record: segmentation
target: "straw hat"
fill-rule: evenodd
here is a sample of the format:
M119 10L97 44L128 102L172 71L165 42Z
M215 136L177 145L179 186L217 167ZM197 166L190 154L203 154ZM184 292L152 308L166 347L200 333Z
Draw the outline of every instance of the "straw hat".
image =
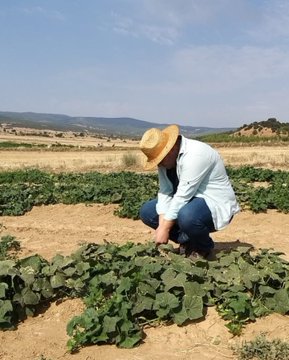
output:
M171 125L162 130L156 128L152 128L146 131L143 136L140 143L140 148L142 152L146 155L147 159L144 168L147 170L151 170L161 162L173 147L178 137L179 133L179 127L176 125Z

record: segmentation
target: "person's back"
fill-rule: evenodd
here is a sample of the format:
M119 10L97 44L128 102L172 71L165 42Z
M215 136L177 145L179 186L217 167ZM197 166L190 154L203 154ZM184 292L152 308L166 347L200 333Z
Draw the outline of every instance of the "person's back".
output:
M198 173L200 178L207 167L207 172L204 176L199 184L194 196L197 197L204 198L211 211L216 230L218 230L225 226L230 221L232 214L239 211L239 205L237 204L235 194L226 171L223 160L218 152L209 145L199 141L182 137L182 141L184 141L186 150L183 159L178 160L182 163L179 170L179 179L183 178L182 173L186 173L191 170L192 173ZM188 170L184 168L188 166ZM186 182L188 179L184 179Z

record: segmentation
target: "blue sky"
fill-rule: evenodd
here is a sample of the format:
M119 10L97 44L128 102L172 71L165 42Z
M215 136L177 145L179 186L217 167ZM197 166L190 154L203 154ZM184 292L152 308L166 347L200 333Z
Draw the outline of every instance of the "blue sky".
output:
M233 127L274 117L283 122L289 122L289 0L8 0L0 0L0 111L30 111L48 113L59 113L74 116L128 117L160 123L175 123L194 126Z

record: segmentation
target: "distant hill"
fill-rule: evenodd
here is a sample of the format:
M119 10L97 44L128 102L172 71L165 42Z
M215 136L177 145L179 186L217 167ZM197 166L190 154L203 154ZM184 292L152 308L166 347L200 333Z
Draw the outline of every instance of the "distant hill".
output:
M9 124L10 126L46 130L64 131L85 132L111 136L109 135L118 136L139 137L148 129L152 127L162 128L170 124L165 123L161 124L123 117L117 118L91 117L74 117L58 114L51 114L28 112L0 112L0 124ZM207 134L227 132L228 131L236 130L236 128L217 128L198 126L184 126L179 123L181 133L189 137L193 137Z
M266 121L254 122L250 124L249 125L245 124L234 132L234 135L253 136L265 137L284 136L288 137L289 133L289 123L280 122L275 118L270 118Z

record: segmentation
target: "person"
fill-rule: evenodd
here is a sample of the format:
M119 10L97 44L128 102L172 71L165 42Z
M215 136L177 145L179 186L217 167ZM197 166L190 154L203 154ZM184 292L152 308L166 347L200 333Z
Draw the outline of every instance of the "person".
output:
M159 189L157 198L145 202L140 208L140 219L147 225L155 230L155 241L156 245L165 244L170 240L179 244L179 253L192 258L209 258L215 245L209 234L225 228L240 210L236 197L227 174L223 161L218 152L209 145L200 141L187 138L179 133L179 125L170 125L164 129L152 128L146 131L143 135L139 145L146 158L144 166L144 170L151 170L158 167Z

